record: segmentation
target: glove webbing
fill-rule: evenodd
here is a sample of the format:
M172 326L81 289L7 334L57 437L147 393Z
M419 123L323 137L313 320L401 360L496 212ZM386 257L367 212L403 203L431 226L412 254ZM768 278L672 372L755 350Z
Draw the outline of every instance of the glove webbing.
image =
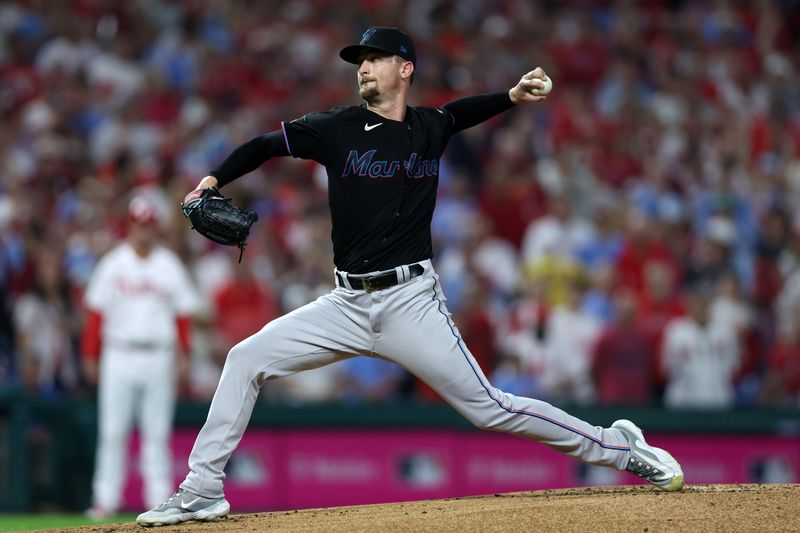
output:
M185 207L181 204L185 217L191 221L191 214L198 209L203 209L204 202L200 202L191 207ZM238 259L238 263L241 263L243 256L244 249L246 245L246 240L242 240L235 245L240 249L240 254ZM223 197L216 188L210 188L209 190L218 198L229 204L232 199ZM254 213L250 212L248 216L252 216L253 219L251 223L259 218ZM195 225L192 223L189 229L196 229Z

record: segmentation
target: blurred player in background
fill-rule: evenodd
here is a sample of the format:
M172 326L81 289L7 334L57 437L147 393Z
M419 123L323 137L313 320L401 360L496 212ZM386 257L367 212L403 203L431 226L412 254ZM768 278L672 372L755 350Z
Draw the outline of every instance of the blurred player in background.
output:
M118 511L124 482L128 438L132 423L137 418L142 440L141 469L145 487L144 500L149 507L169 496L172 486L169 442L178 380L187 370L190 351L191 316L198 305L198 297L186 269L173 252L158 244L159 220L157 207L143 196L136 196L129 204L129 234L127 240L112 250L100 260L89 282L85 298L87 313L83 336L83 354L86 374L89 380L98 384L98 404L99 414L98 445L93 483L93 500L88 515L99 520Z

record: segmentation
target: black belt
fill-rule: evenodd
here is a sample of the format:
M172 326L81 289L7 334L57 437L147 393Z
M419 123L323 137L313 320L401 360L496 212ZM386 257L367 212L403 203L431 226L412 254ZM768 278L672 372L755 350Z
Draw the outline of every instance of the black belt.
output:
M336 275L340 286L347 287L345 276L350 287L355 290L363 290L367 292L371 292L383 289L397 285L408 280L399 279L397 272L395 270L391 270L369 276L348 274L336 271ZM409 265L409 279L417 277L424 273L424 267L419 264Z

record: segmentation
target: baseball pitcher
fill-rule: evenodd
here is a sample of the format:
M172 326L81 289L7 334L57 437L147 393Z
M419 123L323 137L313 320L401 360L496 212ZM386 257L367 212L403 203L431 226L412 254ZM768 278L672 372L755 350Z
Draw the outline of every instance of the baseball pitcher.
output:
M617 421L609 428L596 427L540 400L512 396L491 385L464 343L446 307L440 281L431 263L432 249L430 226L436 198L440 159L450 137L517 105L543 101L551 84L541 67L527 73L510 90L459 99L438 108L407 106L416 68L416 51L411 38L396 28L372 27L363 34L359 43L340 50L340 58L357 66L357 82L363 105L339 107L282 123L279 130L257 137L237 148L185 198L184 209L202 209L203 190L220 187L253 170L272 157L287 156L318 161L327 169L332 227L335 290L271 323L230 350L206 421L197 438L189 459L190 472L176 493L164 503L137 518L139 525L154 526L193 520L211 520L228 515L230 507L223 494L224 466L243 435L260 389L264 382L359 355L383 358L397 363L424 381L478 428L511 433L540 442L589 463L634 472L666 491L680 490L684 481L680 466L668 453L645 443L641 430L628 420Z

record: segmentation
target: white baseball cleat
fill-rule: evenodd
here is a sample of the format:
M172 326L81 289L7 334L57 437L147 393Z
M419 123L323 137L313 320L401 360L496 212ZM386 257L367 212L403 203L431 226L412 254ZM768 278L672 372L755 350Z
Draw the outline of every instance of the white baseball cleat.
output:
M163 503L155 508L139 515L136 521L138 525L149 527L175 524L191 520L210 521L225 517L230 513L230 505L224 497L215 499L202 497L184 490L180 489Z
M684 484L684 475L680 465L669 453L662 449L648 445L645 440L641 429L629 420L622 419L614 422L611 427L619 430L625 435L630 447L630 459L626 470L646 480L665 491L678 491L682 489Z

